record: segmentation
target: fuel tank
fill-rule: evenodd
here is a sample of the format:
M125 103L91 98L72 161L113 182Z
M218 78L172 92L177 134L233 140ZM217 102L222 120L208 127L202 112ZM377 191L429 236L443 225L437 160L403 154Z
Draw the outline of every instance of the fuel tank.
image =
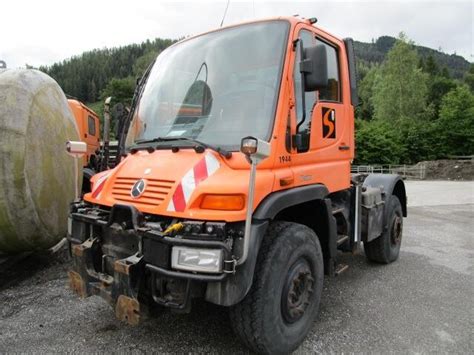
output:
M68 206L75 196L75 184L82 186L82 166L65 152L65 143L69 140L80 140L74 118L69 108L65 95L59 86L52 78L37 70L0 70L0 254L12 254L27 251L47 249L59 242L67 234L67 224Z

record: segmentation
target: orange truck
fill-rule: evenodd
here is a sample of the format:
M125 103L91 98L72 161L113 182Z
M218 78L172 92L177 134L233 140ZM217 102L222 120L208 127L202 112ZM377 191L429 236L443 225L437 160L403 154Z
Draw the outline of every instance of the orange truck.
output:
M68 98L68 104L74 116L81 139L87 146L87 151L83 158L83 191L89 192L90 179L97 171L98 151L99 153L101 147L100 140L100 124L99 117L95 112L78 100L76 99Z
M90 180L98 172L108 169L114 162L113 156L110 156L110 144L109 140L110 128L110 108L111 96L105 100L104 107L104 124L103 141L100 140L100 122L99 117L94 111L78 100L73 98L68 98L68 104L75 118L79 133L79 135L84 143L86 143L87 149L85 153L82 157L83 161L83 180L82 193L90 192Z
M180 41L161 53L142 78L137 88L131 112L120 139L122 161L115 167L92 177L92 191L71 205L68 235L74 265L69 273L70 287L82 297L98 294L112 305L118 318L134 325L155 308L167 307L177 311L190 311L193 298L202 298L209 302L229 308L232 325L244 343L254 351L264 353L287 353L297 348L310 330L317 315L325 276L336 276L348 268L337 260L343 252L357 252L362 242L368 260L386 264L398 259L402 235L403 218L407 215L405 184L397 175L351 175L351 164L354 157L354 109L358 102L353 44L351 39L342 40L314 25L317 20L283 17L230 26Z

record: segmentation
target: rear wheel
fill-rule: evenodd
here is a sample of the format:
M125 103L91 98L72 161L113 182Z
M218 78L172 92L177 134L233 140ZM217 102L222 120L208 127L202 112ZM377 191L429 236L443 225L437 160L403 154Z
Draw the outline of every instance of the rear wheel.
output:
M383 232L381 236L376 239L366 243L364 243L364 248L366 256L368 259L375 262L387 264L394 261L398 258L401 245L403 226L403 216L401 204L397 196L392 195L388 202L388 228Z
M288 222L276 222L270 226L263 241L259 254L252 286L246 297L238 304L232 307L230 311L231 318L234 329L246 345L253 350L260 353L289 353L298 347L309 331L317 315L321 296L323 277L323 258L319 241L315 233L306 226Z

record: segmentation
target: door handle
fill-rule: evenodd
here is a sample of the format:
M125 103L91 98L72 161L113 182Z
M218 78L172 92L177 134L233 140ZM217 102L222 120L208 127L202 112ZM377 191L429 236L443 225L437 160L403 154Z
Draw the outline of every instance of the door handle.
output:
M344 145L340 145L339 148L339 150L344 151L346 151L350 149L350 146Z

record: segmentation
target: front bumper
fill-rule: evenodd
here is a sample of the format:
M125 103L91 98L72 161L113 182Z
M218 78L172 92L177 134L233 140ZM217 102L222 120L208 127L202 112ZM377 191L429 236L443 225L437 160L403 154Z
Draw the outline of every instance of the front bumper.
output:
M109 211L96 208L73 205L69 222L68 239L73 260L73 267L69 274L70 287L81 297L98 295L105 299L114 307L118 318L131 324L138 324L141 317L149 313L152 307L157 304L179 310L189 310L191 297L205 296L208 283L221 283L235 274L235 261L232 254L232 240L222 235L207 235L205 240L188 238L181 235L168 236L164 233L156 222L149 222L134 206L124 205L116 205ZM223 258L223 272L212 274L179 271L171 269L171 250L173 246L216 249L222 250Z

